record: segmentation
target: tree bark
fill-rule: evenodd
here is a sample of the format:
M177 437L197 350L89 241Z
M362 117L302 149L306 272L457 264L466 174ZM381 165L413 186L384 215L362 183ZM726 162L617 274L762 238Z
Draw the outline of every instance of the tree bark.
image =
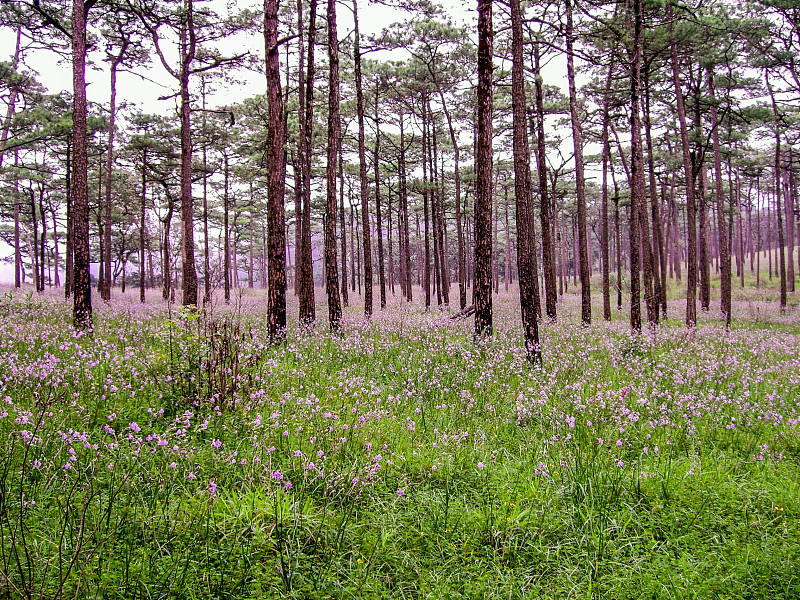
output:
M280 78L280 62L278 40L278 0L264 0L264 30L266 57L267 98L269 118L269 127L267 139L267 177L268 193L267 228L268 262L268 335L274 343L284 338L287 324L286 313L286 244L285 221L285 180L286 170L285 151L286 135L283 100Z
M74 290L73 319L75 328L85 330L92 328L92 314L90 272L88 186L87 123L87 108L85 74L86 50L86 21L87 11L83 0L73 0L72 27L73 95L73 122L72 137L74 147L72 169L74 277L73 282Z
M492 55L493 51L492 0L478 0L478 74L477 97L477 139L475 161L476 186L475 197L475 278L473 292L473 298L475 306L475 337L479 338L492 335L492 234L491 224L492 204Z
M695 193L693 185L692 166L684 100L680 82L677 43L674 33L674 26L670 24L670 41L672 78L675 95L677 112L680 128L687 206L686 216L687 232L687 290L686 320L687 327L694 327L696 323L697 262L696 212ZM667 3L667 19L672 23L673 16L671 5Z
M196 55L196 34L194 27L193 0L185 0L186 22L182 29L180 51L181 56L180 85L181 109L180 117L181 131L181 171L180 175L181 187L182 279L182 305L187 306L197 306L197 276L195 268L192 184L192 142L191 119L191 99L189 89L189 80L191 65Z
M718 219L718 240L720 259L720 273L721 277L720 290L720 309L726 320L726 327L730 329L731 317L731 259L725 220L725 213L722 177L721 148L719 138L719 124L715 89L714 74L712 68L708 66L707 71L708 88L711 101L711 120L713 127L713 144L715 179L715 190Z
M640 108L641 69L643 38L642 8L640 0L633 0L634 33L631 63L631 90L630 94L631 108L631 175L632 187L631 191L630 224L631 292L631 307L630 314L631 328L635 331L641 331L640 282L639 278L640 258L640 217L642 204L646 204L644 170L644 161L641 134ZM651 316L648 303L648 319Z
M340 332L342 312L339 292L338 269L336 257L336 172L341 143L341 136L339 90L339 71L338 40L336 18L336 0L327 1L329 73L329 92L327 138L327 165L326 170L327 192L325 234L326 285L328 298L329 323L332 331Z
M355 76L357 105L359 170L360 184L364 269L364 291L365 315L369 318L373 312L373 278L372 255L370 232L369 206L368 201L369 197L367 171L364 124L364 107L362 81L360 41L357 0L353 0Z
M386 305L386 288L385 265L382 226L380 162L380 130L379 109L379 84L376 82L375 95L375 123L376 133L374 149L374 181L375 191L377 248L379 268L380 308L384 309ZM391 229L391 219L389 222L389 233ZM390 272L392 267L390 259ZM389 205L389 211L391 214L391 208Z
M572 0L566 0L565 4L566 12L566 31L567 75L568 79L570 112L575 162L575 170L577 205L577 229L581 284L581 320L584 325L589 325L591 321L591 293L587 233L586 206L583 155L583 146L581 126L578 111L575 77L573 44L574 40L572 16Z
M532 264L536 260L534 240L530 227L533 223L530 217L532 210L530 155L526 124L526 105L523 57L523 44L522 17L519 0L510 0L512 27L512 52L513 56L512 77L513 145L514 158L517 237L517 267L519 275L519 288L525 348L528 360L534 362L540 359L537 316L534 304L534 287L535 277ZM506 204L506 253L508 253L508 208ZM507 255L506 266L508 270L509 263Z

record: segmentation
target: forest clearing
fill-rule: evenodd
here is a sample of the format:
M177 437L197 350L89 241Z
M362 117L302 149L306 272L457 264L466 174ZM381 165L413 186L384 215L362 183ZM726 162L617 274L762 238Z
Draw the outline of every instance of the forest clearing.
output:
M0 600L348 598L703 599L800 599L800 151L800 3L784 0L474 0L2 0L0 9L0 389Z

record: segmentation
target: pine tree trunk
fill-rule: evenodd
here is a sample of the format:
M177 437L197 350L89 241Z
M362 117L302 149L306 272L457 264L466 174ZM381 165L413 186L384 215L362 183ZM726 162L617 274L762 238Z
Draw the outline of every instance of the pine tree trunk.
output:
M510 0L512 27L512 52L513 56L512 83L513 139L517 235L517 267L519 275L520 302L525 346L528 360L535 363L539 358L539 340L537 316L534 304L534 289L535 275L532 267L536 260L534 239L529 228L534 224L531 218L532 207L530 155L526 124L526 106L523 55L523 42L522 17L519 0ZM506 203L506 268L508 272L509 264L508 205Z
M400 113L400 149L399 164L400 194L399 203L400 217L397 222L400 228L401 244L401 279L404 275L405 295L407 302L412 302L412 280L410 246L410 227L408 211L406 159L406 152L404 132L404 114Z
M336 0L327 0L329 72L329 96L327 138L327 163L326 172L327 192L325 234L326 283L328 298L329 320L331 331L340 332L342 312L339 293L338 268L336 258L336 171L341 142L341 133L339 105L339 73L338 38L336 20Z
M280 76L280 61L278 41L278 0L264 0L264 30L266 61L267 99L269 119L269 127L267 139L267 205L268 283L268 333L271 341L275 342L284 339L287 325L286 306L286 255L285 204L286 166L285 154L286 136L286 126Z
M191 64L195 57L196 41L194 29L193 4L194 0L185 0L186 12L186 23L181 32L181 42L180 46L181 60L180 83L181 110L180 114L181 134L181 164L180 179L181 183L182 283L182 305L187 306L197 306L197 275L195 270L192 183L192 142L191 119L191 101L189 89L189 79Z
M75 328L84 330L92 328L92 315L90 273L88 186L87 123L87 108L85 74L86 48L86 14L83 0L73 0L72 23L73 97L73 122L72 137L74 146L72 168L72 212L74 264L73 280L74 294L73 319Z
M112 196L113 154L116 129L115 123L116 119L116 93L117 69L122 60L127 49L127 39L119 54L112 63L110 76L111 82L108 145L106 161L106 173L104 215L105 219L103 242L105 257L105 281L103 282L101 296L103 300L109 301L111 297L111 227L112 221L111 212Z
M360 183L364 270L364 291L365 315L369 318L373 312L373 277L371 241L370 236L367 169L365 141L364 124L364 106L362 84L360 41L357 0L353 0L355 73L357 105L359 170Z
M603 104L602 157L601 219L601 248L602 270L603 316L605 321L611 321L609 254L608 209L608 167L610 152L608 133L610 115L609 110L610 92L613 70L613 56L612 54L606 83Z
M641 70L643 39L642 7L641 0L633 0L634 39L631 66L631 174L632 181L630 215L631 303L630 317L631 327L635 332L641 330L640 285L639 275L640 261L640 234L644 228L640 228L640 217L643 211L641 207L646 203L643 150L641 135L640 107ZM651 317L650 304L648 300L648 321Z
M303 203L300 256L300 279L299 320L302 326L313 323L315 319L315 305L310 211L311 207L311 150L313 130L314 55L315 43L317 0L309 0L308 62L304 85L302 80L298 82L298 87L303 90L301 99L302 111L300 121L300 162L301 166ZM302 19L302 11L301 0L298 0L300 19ZM299 77L303 76L301 68Z
M473 291L475 310L475 337L479 338L492 335L492 231L491 227L492 209L492 68L493 43L492 12L492 0L478 0L478 74L477 97L477 139L475 161L476 186L475 191L475 256L474 263L475 279Z
M584 325L589 325L591 321L591 294L588 252L586 210L582 133L578 110L575 77L573 43L572 0L566 0L565 4L566 12L566 34L567 74L569 90L569 98L575 165L576 193L577 197L577 222L578 250L581 280L581 320Z
M663 233L659 206L658 191L655 173L655 160L651 132L650 109L650 79L649 70L644 78L645 99L644 124L647 148L649 181L649 195L651 207L652 225L652 254L653 292L655 297L656 313L660 307L664 319L667 313L665 281L666 259L664 252Z
M382 224L381 200L380 155L380 123L378 115L379 107L379 85L376 83L375 94L375 120L376 134L374 150L374 178L376 213L376 230L379 271L380 303L380 308L384 309L387 301L386 294L385 260L384 255ZM389 223L387 232L390 255L389 268L391 277L392 266L391 255L391 204L389 204Z
M140 302L145 304L146 298L145 286L146 282L145 265L146 215L146 204L147 184L146 173L147 147L145 146L142 151L142 192L140 210L139 239L139 260L140 264L139 268L140 274ZM206 230L206 240L207 238L207 228ZM209 273L207 268L206 273Z
M714 76L712 68L708 66L707 71L708 90L711 101L710 115L713 128L712 141L713 145L715 180L715 191L718 220L718 240L720 259L720 309L726 320L726 327L730 328L731 318L731 259L725 220L725 205L723 192L722 173L721 150L719 138L718 115L716 100Z
M694 327L696 323L697 254L696 219L695 198L688 132L686 121L686 112L679 75L679 67L677 49L677 43L674 33L674 26L670 24L670 39L672 78L675 95L677 113L680 126L680 132L686 191L687 209L686 213L687 233L687 291L686 324L690 327ZM671 22L673 18L671 5L667 3L667 19Z

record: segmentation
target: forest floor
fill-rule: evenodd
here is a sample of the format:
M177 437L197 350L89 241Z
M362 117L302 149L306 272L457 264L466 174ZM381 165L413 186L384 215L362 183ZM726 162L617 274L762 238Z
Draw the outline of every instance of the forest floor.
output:
M564 295L557 322L541 325L543 365L533 368L524 357L515 288L495 296L494 338L476 345L471 338L472 320L452 321L447 313L405 305L397 298L366 322L360 301L346 310L342 337L328 334L324 304L318 303L316 329L298 330L296 305L290 305L288 341L271 348L266 339L264 294L248 290L206 312L190 313L155 301L140 306L137 289L96 306L93 335L78 334L70 326L71 305L57 295L0 289L0 528L2 532L0 598L799 598L800 587L800 308L779 313L775 288L735 293L733 330L725 332L716 310L704 315L693 332L683 326L683 299L670 300L668 322L634 337L626 324L627 306L605 324L596 292L592 327L580 327L578 297Z

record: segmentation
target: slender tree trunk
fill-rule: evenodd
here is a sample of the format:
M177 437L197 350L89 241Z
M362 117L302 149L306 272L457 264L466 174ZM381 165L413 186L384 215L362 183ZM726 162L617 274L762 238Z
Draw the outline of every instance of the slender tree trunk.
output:
M74 146L72 169L73 237L74 265L73 281L74 291L73 319L75 328L84 330L92 328L92 315L90 273L88 192L87 123L87 109L85 75L86 47L86 8L83 0L73 0L72 25L73 97L73 121L72 138Z
M311 235L311 153L313 129L314 56L315 44L317 0L310 0L309 5L308 48L308 62L304 85L302 81L297 82L300 88L305 90L301 99L302 113L300 119L300 159L302 178L303 205L300 254L300 298L299 319L302 326L315 322L315 307L312 246ZM302 19L302 11L301 0L299 0L299 18ZM298 76L302 77L302 68Z
M640 234L647 229L640 226L640 218L644 212L641 207L646 204L644 169L644 160L641 133L640 109L641 70L643 39L643 29L641 0L633 0L634 39L631 66L631 176L632 182L630 216L631 295L631 328L635 331L641 330L640 285L639 275L640 261ZM648 322L653 323L651 309L652 298L646 298L648 309Z
M223 273L224 299L226 304L230 302L231 278L231 256L230 237L229 214L230 207L229 204L229 161L226 153L224 156L224 169L223 173L224 181L223 204L223 225L224 229L223 233L224 243Z
M116 94L117 70L124 57L129 42L125 40L118 56L114 58L111 65L110 84L110 102L108 147L106 161L106 182L104 212L105 219L103 240L105 259L105 280L102 286L101 296L103 300L109 301L111 297L111 227L112 219L111 215L113 163L114 157L114 147L116 128L115 124L116 118Z
M197 276L195 268L192 184L192 142L191 119L191 99L189 89L189 80L191 64L195 57L196 43L193 15L193 0L185 0L186 14L186 25L182 28L180 49L181 57L180 84L181 110L180 114L181 132L181 169L180 173L181 189L182 277L182 305L187 306L197 306Z
M327 166L326 170L327 192L325 235L326 286L328 297L328 306L330 329L336 332L340 331L342 311L339 293L338 268L336 258L336 173L341 141L341 133L339 105L339 72L338 39L336 19L336 0L328 0L327 7L328 30L329 78L329 94L327 140Z
M267 97L269 117L269 127L267 140L268 190L267 230L268 248L268 332L273 343L284 338L287 325L286 308L286 264L285 195L286 162L285 158L286 128L283 99L280 78L280 62L278 40L278 0L264 0L264 29L266 60Z
M726 227L722 175L721 150L719 138L718 115L716 100L714 74L712 68L708 66L707 71L708 89L711 102L711 111L710 115L713 128L712 138L713 142L716 205L718 217L718 240L720 259L720 272L721 276L720 291L720 310L725 315L726 327L730 329L731 317L731 260Z
M517 266L519 274L519 289L525 347L529 361L536 362L539 358L539 339L537 317L533 298L535 275L532 268L536 259L534 239L529 228L534 224L531 218L532 208L530 153L526 124L526 105L523 57L523 44L522 17L519 0L510 0L512 27L512 52L513 56L512 81L513 140L517 235ZM508 205L506 203L506 268L508 272L509 264Z
M565 4L566 12L566 32L567 74L569 90L569 98L575 165L576 192L577 198L577 225L578 247L581 281L581 320L584 325L589 325L591 321L591 294L587 234L586 208L582 134L577 102L577 94L575 80L574 57L573 45L574 41L572 17L572 0L566 0Z
M661 313L665 319L667 314L666 293L666 260L664 249L662 222L659 208L658 189L655 174L655 162L651 132L650 109L650 78L649 69L644 79L645 99L644 121L648 158L649 187L652 219L652 253L653 291L655 296L656 312L661 308Z
M373 312L373 277L371 241L370 236L367 168L364 127L364 106L362 84L360 41L357 0L353 0L355 73L357 106L359 170L360 184L364 269L364 289L365 315L369 318Z
M20 221L19 178L15 173L14 179L13 200L14 228L14 261L15 283L15 288L21 288L21 278L24 271L22 263L20 241ZM18 150L15 148L14 164L16 169L18 165Z
M147 183L146 175L147 153L147 148L145 145L142 150L142 169L141 173L142 191L140 210L139 237L139 244L140 300L141 304L146 302L146 295L145 291L146 285L145 260L146 222L146 205Z
M410 247L410 226L408 212L406 158L406 153L404 133L404 114L400 113L400 146L399 167L400 199L399 197L401 223L399 222L401 238L401 261L405 264L401 269L401 278L404 271L405 279L405 297L408 302L412 302L412 281Z
M612 55L609 66L605 89L603 104L602 157L602 179L601 202L601 249L602 271L603 307L603 317L605 321L611 321L610 287L609 280L609 247L608 224L608 166L610 151L608 132L610 116L609 111L610 94L614 64Z
M696 219L696 211L691 158L685 107L679 75L679 67L677 49L677 41L674 34L674 26L670 24L670 40L672 77L679 123L686 190L687 210L686 214L687 228L687 292L686 325L693 328L696 323L697 256ZM667 3L667 18L671 23L673 18L671 5Z
M476 338L492 335L492 246L492 231L491 227L492 205L492 110L493 106L492 81L493 32L492 23L492 0L478 0L478 74L477 97L477 139L475 161L476 186L475 197L475 281L473 291L475 310L475 334Z
M387 206L388 217L387 224L387 235L389 284L392 295L395 295L395 284L394 261L393 254L392 231L392 200L391 187L388 191Z
M341 240L341 267L342 271L341 284L341 299L342 303L345 308L349 306L348 283L347 250L347 239L346 216L344 201L344 183L342 153L339 149L339 163L338 167L339 187L339 220ZM351 213L350 218L350 237L351 255L350 280L355 291L355 278L353 240L353 221Z
M374 149L374 179L376 214L376 230L378 261L379 265L380 308L384 309L386 305L386 289L385 266L382 226L381 197L380 158L380 134L379 107L379 85L376 83L375 94L375 119L376 135ZM390 237L391 225L391 216L389 216L389 227L388 231ZM392 266L390 257L390 278ZM391 207L389 207L389 213L391 213Z

